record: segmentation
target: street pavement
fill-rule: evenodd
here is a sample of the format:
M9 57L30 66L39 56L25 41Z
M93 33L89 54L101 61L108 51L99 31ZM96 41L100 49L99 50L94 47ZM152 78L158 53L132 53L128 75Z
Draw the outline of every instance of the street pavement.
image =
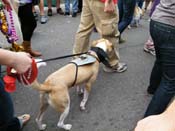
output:
M154 62L154 56L144 52L142 47L149 36L149 27L148 16L142 18L140 27L128 29L123 33L123 38L127 40L126 43L119 45L119 49L121 60L121 62L126 62L128 66L128 70L123 73L105 73L102 68L104 66L100 65L99 74L93 86L87 105L87 110L83 112L79 110L79 105L81 98L77 95L75 87L70 90L71 104L70 112L64 123L69 123L73 125L71 131L132 131L134 128L138 120L142 118L149 102L152 96L148 95L146 91L147 85L148 87L150 73ZM38 21L38 25L32 37L32 43L33 49L41 51L43 55L41 58L45 59L72 54L72 50L75 36L80 20L80 14L75 18L67 16L63 16L56 14L56 10L53 10L53 16L49 17L48 24L40 24ZM38 130L35 119L39 109L39 92L29 87L25 87L17 82L18 87L16 92L11 94L14 101L15 110L15 114L18 115L25 113L29 113L31 115L31 119L27 125L23 129L23 131L36 131ZM67 58L59 60L47 62L47 66L39 68L38 81L43 82L47 76L69 62L72 58ZM43 121L48 125L46 131L64 131L61 129L57 128L57 124L60 114L58 113L50 107L45 114ZM93 32L91 40L99 39L99 35Z

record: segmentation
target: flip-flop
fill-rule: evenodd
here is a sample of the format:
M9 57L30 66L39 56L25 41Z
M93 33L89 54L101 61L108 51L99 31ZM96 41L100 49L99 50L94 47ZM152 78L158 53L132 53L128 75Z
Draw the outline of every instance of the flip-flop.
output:
M21 129L30 119L30 115L28 114L24 114L20 116L18 116L18 118L21 124Z

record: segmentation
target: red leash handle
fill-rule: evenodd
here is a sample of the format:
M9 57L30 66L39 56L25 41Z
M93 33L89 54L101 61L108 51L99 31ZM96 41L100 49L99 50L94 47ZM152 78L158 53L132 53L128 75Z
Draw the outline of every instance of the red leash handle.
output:
M32 63L31 68L29 68L26 72L22 74L18 74L13 68L9 67L7 67L7 75L4 76L3 81L4 79L5 89L6 91L12 93L10 92L14 92L16 89L16 79L21 83L24 85L29 85L37 78L38 72L37 65L34 59L32 59Z

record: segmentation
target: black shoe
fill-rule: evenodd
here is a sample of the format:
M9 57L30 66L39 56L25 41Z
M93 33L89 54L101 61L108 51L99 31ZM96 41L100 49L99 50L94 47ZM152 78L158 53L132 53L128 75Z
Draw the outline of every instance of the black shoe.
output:
M81 13L83 11L79 9L78 9L77 13Z
M76 17L77 15L76 11L75 13L74 11L72 14L72 17Z
M37 12L33 12L33 14L35 18L36 21L38 21L38 13Z
M58 8L57 11L58 14L63 15L64 15L64 13L62 9L60 8Z
M65 16L69 16L71 14L69 12L65 12L64 14Z
M52 9L48 9L47 15L50 16L52 16Z

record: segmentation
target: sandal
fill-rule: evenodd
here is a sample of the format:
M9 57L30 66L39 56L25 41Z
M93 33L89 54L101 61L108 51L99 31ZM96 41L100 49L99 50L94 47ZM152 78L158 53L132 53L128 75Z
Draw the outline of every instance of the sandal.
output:
M22 115L17 117L19 120L21 125L21 129L30 119L30 115L28 114L24 114Z

